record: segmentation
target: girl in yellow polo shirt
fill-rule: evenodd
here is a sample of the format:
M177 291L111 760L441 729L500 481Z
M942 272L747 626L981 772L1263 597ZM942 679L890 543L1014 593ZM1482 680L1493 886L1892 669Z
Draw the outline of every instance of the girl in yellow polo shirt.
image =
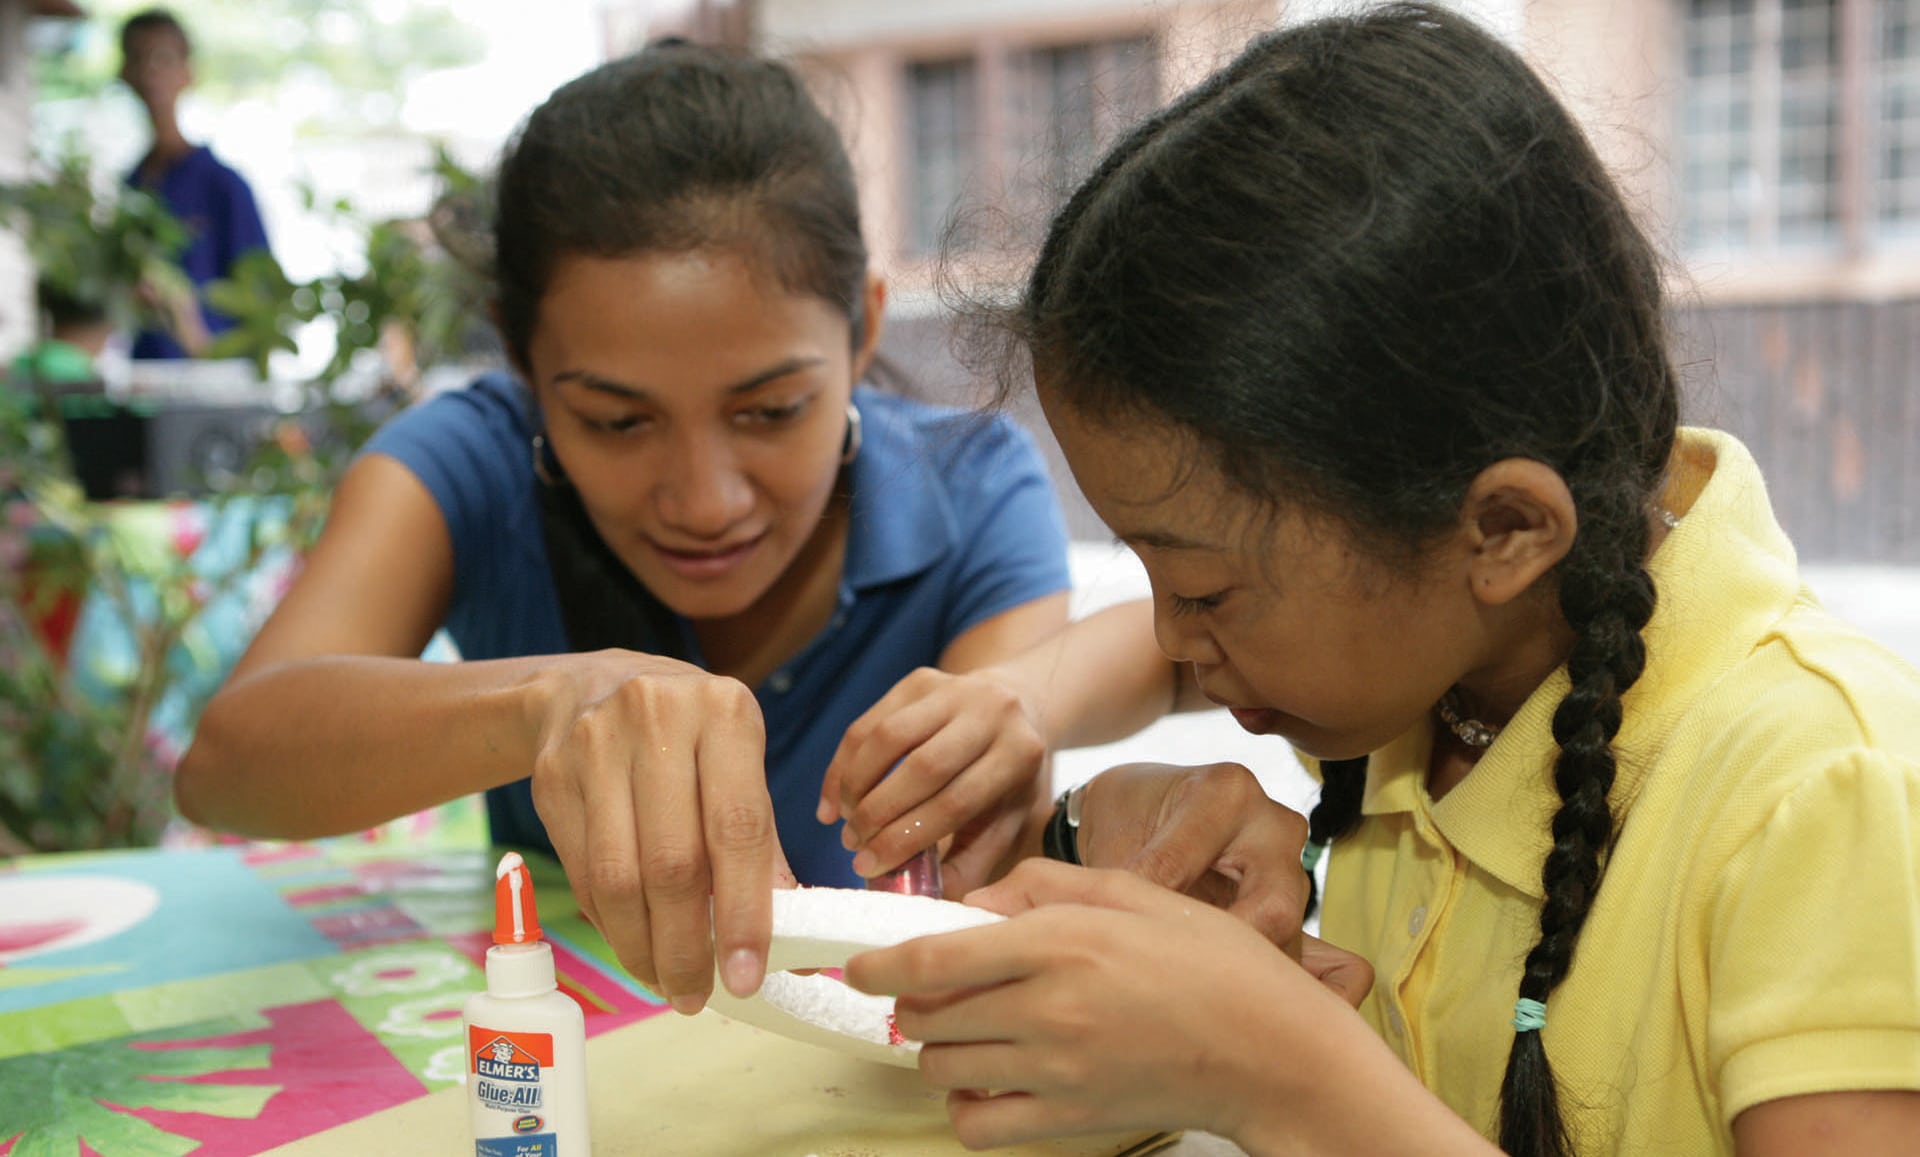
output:
M1321 943L1298 938L1282 953L1245 923L1131 877L1034 862L975 899L1015 919L854 959L853 983L900 996L897 1018L969 1146L1104 1129L1192 1127L1223 1133L1252 1153L1863 1154L1920 1149L1920 676L1824 613L1804 590L1752 459L1732 437L1680 427L1656 255L1576 125L1513 52L1445 9L1399 5L1272 34L1120 142L1054 221L1014 319L1032 352L1039 400L1090 503L1142 559L1153 584L1158 645L1248 729L1286 737L1325 777L1307 858L1331 847ZM1100 843L1107 785L1162 773L1131 768L1094 781L1077 849ZM1255 858L1227 853L1213 865L1229 881Z

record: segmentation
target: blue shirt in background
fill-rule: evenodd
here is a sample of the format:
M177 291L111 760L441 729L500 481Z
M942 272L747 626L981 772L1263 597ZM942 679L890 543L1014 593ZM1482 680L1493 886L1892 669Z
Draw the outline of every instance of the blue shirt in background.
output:
M190 239L177 261L197 289L227 276L237 258L252 249L268 249L267 236L250 187L240 175L217 159L207 147L198 145L168 168L155 187L140 183L138 168L127 176L127 185L154 194L185 225ZM172 335L164 330L141 330L135 337L129 356L136 359L177 359L189 356ZM209 335L216 335L232 327L231 319L207 307L202 300L201 310Z
M960 634L997 614L1069 587L1065 529L1051 480L1030 436L1007 418L936 407L861 387L853 395L862 416L863 442L852 466L850 520L837 609L827 628L754 690L767 726L767 777L782 846L801 883L860 887L837 829L814 819L820 781L846 727L913 669L934 664ZM528 404L516 379L491 374L464 389L440 395L387 423L363 451L395 457L424 483L446 518L455 557L455 581L445 627L463 657L475 660L567 652L568 646L551 577L534 486ZM494 841L551 848L524 780L487 793Z

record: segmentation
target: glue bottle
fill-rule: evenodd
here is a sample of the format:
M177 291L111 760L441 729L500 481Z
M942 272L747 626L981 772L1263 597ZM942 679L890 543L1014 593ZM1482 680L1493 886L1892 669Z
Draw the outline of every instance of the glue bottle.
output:
M553 950L541 937L532 881L520 854L506 852L496 869L494 942L485 959L486 990L469 998L464 1007L466 1089L477 1157L584 1157L591 1152L584 1058L584 1019L578 1004L557 989Z

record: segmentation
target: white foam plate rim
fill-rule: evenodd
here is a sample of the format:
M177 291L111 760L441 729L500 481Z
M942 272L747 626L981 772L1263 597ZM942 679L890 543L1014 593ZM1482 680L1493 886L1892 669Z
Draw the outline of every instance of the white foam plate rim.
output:
M921 937L999 922L1004 916L943 899L861 889L804 887L773 891L773 925L766 980L755 995L742 999L727 993L717 974L707 1007L724 1016L777 1034L872 1061L904 1067L917 1065L919 1042L889 1043L887 1019L893 1010L893 999L859 992L833 977L819 974L794 975L791 968L841 968L852 955Z

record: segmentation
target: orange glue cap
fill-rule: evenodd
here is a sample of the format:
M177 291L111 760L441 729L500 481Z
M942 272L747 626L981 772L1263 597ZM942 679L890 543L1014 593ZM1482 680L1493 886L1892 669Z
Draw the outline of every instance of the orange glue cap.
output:
M541 939L534 888L527 866L517 852L506 852L496 868L494 942L500 945L534 943Z

